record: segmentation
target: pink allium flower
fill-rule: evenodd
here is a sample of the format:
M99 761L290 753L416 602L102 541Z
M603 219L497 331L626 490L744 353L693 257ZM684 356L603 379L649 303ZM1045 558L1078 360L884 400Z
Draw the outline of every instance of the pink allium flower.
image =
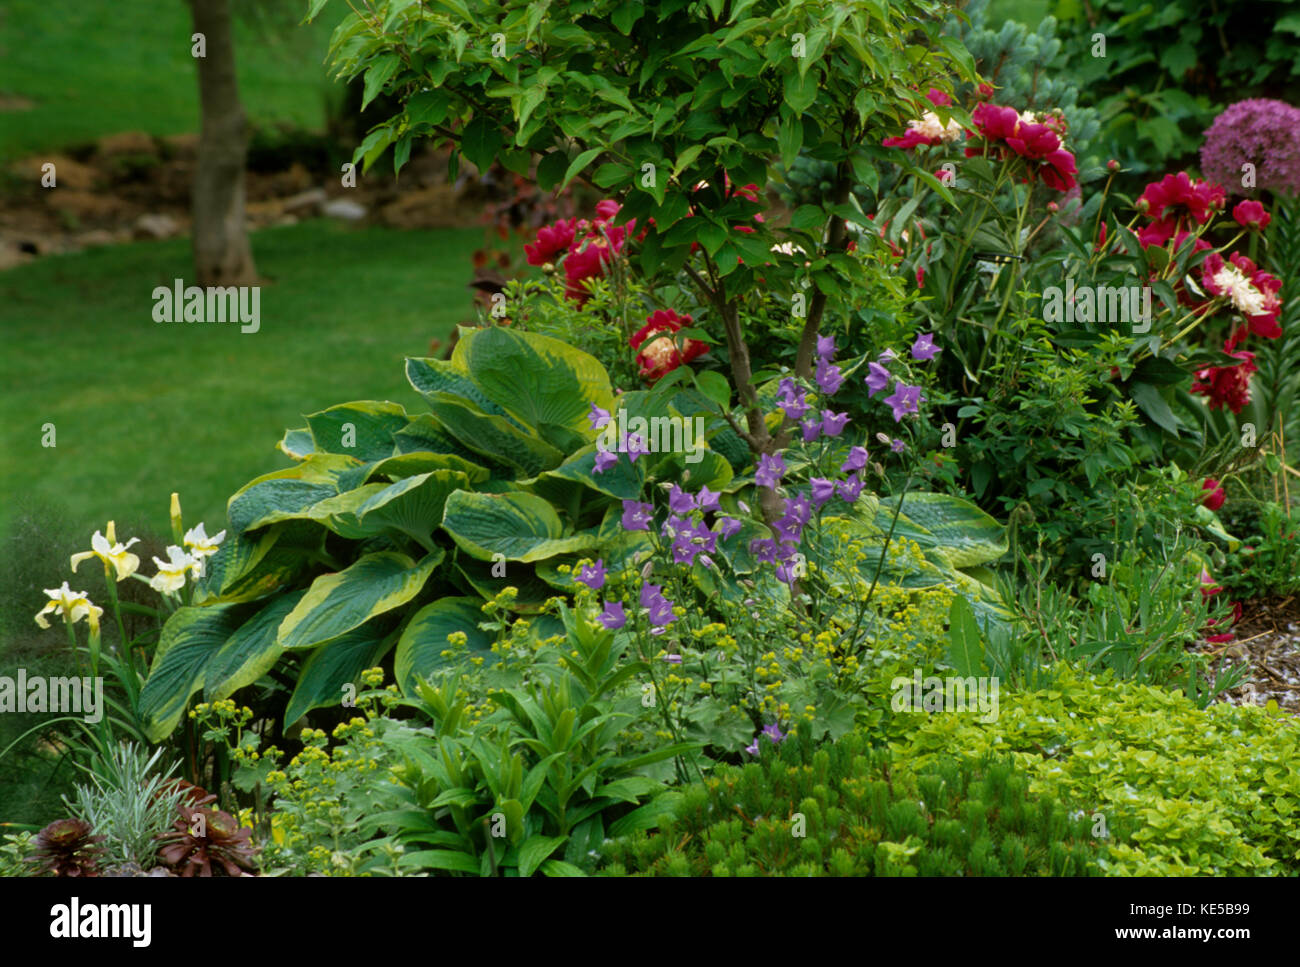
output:
M1232 104L1216 118L1206 133L1201 152L1201 167L1206 176L1227 186L1235 194L1242 195L1251 190L1241 185L1243 164L1253 164L1256 169L1256 188L1292 195L1300 194L1300 109L1282 101L1269 99L1248 99Z

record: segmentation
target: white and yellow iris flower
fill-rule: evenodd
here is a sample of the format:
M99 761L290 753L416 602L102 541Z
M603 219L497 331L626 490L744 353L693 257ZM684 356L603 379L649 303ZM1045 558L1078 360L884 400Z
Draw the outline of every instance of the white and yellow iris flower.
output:
M201 573L201 561L174 544L167 548L169 560L164 562L155 556L153 560L159 571L150 581L150 586L161 593L170 594L178 592L184 587L186 571L192 571L196 577Z
M202 577L204 570L204 562L206 558L215 554L226 534L225 529L210 538L206 535L204 523L200 523L197 527L191 529L185 533L183 542L189 551L195 565L194 573L196 577Z
M116 574L116 579L119 583L135 573L140 564L139 557L129 552L129 548L140 540L134 537L125 544L117 542L114 521L109 521L106 528L106 536L97 530L92 537L92 550L72 555L70 559L71 568L75 573L81 563L93 557L99 558L107 569L111 567Z
M51 599L35 617L36 623L42 628L49 628L50 624L44 615L54 612L61 612L66 623L73 624L85 617L92 630L97 633L103 609L90 602L86 592L71 590L66 580L59 589L45 589L45 594Z

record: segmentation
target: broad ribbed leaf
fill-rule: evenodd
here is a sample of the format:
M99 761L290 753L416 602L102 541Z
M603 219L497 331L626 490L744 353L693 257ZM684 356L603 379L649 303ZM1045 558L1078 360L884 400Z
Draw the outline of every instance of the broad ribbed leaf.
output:
M357 401L333 406L306 417L317 450L356 457L364 462L384 459L394 453L393 434L401 430L411 421L401 404L386 401Z
M954 567L972 566L995 561L1007 552L1006 528L970 502L949 495L936 493L909 493L903 496L902 513L895 534L903 533L927 550L934 548ZM882 499L875 524L887 533L898 497Z
M502 415L505 411L497 403L490 399L474 381L451 361L426 358L406 358L406 373L409 383L427 400L431 400L436 393L447 392L471 400L483 411L491 415Z
M533 477L560 464L564 458L563 453L540 438L512 424L506 417L486 414L469 402L448 394L438 394L430 403L431 411L443 429L469 450L486 456L497 463L511 468L521 477Z
M534 495L520 492L488 494L459 491L448 497L442 527L464 551L481 560L491 560L494 554L502 554L507 561L534 562L561 554L588 550L597 546L599 540L592 534L565 537L560 519L547 501Z
M358 510L358 518L366 528L389 527L408 535L426 547L430 546L431 535L441 523L445 504L449 494L470 487L470 480L464 473L448 470L437 470L400 480L373 493Z
M338 637L360 626L374 616L400 606L415 597L445 555L440 550L427 556L417 564L408 555L386 551L365 555L343 571L318 577L305 596L280 625L278 641L284 649L308 648Z
M533 333L500 327L466 331L458 342L451 362L507 412L529 426L538 427L548 424L569 429L590 439L595 435L587 418L592 403L603 409L612 410L614 399L607 372L596 358L559 340Z
M159 742L171 733L180 720L190 697L201 688L208 663L242 624L249 612L249 608L233 604L220 604L201 607L183 607L177 610L164 625L147 680L140 693L138 710L150 742Z
M225 699L239 689L255 682L273 667L283 651L277 640L278 626L305 594L305 589L280 595L272 599L254 616L235 631L207 664L204 680L205 701L212 702Z
M486 652L491 648L492 636L477 627L484 617L481 607L483 600L473 597L445 597L421 609L406 626L399 640L395 657L395 675L397 683L404 693L413 697L417 694L417 678L425 678L449 662L441 653L450 648L446 636L457 631L465 633L470 651Z
M339 637L322 643L312 651L300 669L297 685L286 708L284 726L288 728L309 711L317 707L340 706L345 695L344 686L352 684L357 692L362 690L359 683L361 672L377 665L394 643L395 636L390 633L393 622L372 622Z

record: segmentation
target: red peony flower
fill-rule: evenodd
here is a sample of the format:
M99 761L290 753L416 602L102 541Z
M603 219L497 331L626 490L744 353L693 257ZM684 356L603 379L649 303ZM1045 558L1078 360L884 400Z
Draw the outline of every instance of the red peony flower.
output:
M1139 199L1138 208L1154 220L1170 220L1177 224L1188 218L1192 218L1199 224L1205 224L1215 210L1221 210L1226 202L1226 194L1221 186L1204 181L1193 182L1185 172L1178 172L1148 185Z
M951 106L952 102L951 96L944 92L932 87L927 91L927 99L936 106Z
M1237 415L1249 402L1250 375L1258 369L1254 362L1254 354L1246 351L1232 352L1232 342L1225 343L1225 352L1242 361L1235 366L1213 367L1198 371L1190 392L1207 396L1209 409L1218 409L1226 406Z
M1074 156L1062 147L1060 136L1056 127L1059 121L1052 124L1027 121L1013 108L981 102L972 113L972 121L996 157L1009 158L1008 151L1024 159L1027 163L1029 178L1040 177L1045 185L1060 192L1067 192L1077 186L1077 169ZM965 154L969 157L983 153L984 147L966 147Z
M1233 218L1242 226L1250 230L1262 231L1270 223L1271 219L1260 202L1252 200L1243 200L1233 208Z
M652 384L671 371L708 351L707 344L688 338L683 346L678 346L673 334L693 321L690 315L678 316L674 310L658 310L648 317L646 324L629 340L631 348L640 350L636 357L641 376Z
M1212 511L1218 511L1225 501L1225 493L1219 481L1212 478L1206 478L1203 483L1202 490L1207 490L1211 492L1203 498L1202 502L1206 507Z
M535 243L524 245L527 263L531 265L540 266L553 261L573 243L575 231L575 220L561 220L550 226L540 228Z

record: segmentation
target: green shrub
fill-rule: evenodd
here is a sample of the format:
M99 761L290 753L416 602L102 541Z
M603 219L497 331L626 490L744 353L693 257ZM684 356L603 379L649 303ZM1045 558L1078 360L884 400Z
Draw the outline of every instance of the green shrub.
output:
M711 777L686 789L672 819L662 819L659 834L634 833L606 844L607 874L750 876L911 876L1098 875L1102 846L1091 838L1093 821L1051 797L1030 796L1027 777L1005 759L932 761L915 773L857 732L825 746L790 737L773 750L765 739L761 762L721 768Z
M1100 812L1116 835L1102 866L1111 875L1294 875L1300 871L1300 732L1294 719L1260 707L1216 704L1203 711L1177 691L1113 680L1109 673L1089 677L1066 667L1048 690L1002 695L999 719L986 724L964 716L911 714L895 719L894 756L921 770L956 747L973 756L1010 754L1030 777L1032 794L1059 796L1091 813Z

